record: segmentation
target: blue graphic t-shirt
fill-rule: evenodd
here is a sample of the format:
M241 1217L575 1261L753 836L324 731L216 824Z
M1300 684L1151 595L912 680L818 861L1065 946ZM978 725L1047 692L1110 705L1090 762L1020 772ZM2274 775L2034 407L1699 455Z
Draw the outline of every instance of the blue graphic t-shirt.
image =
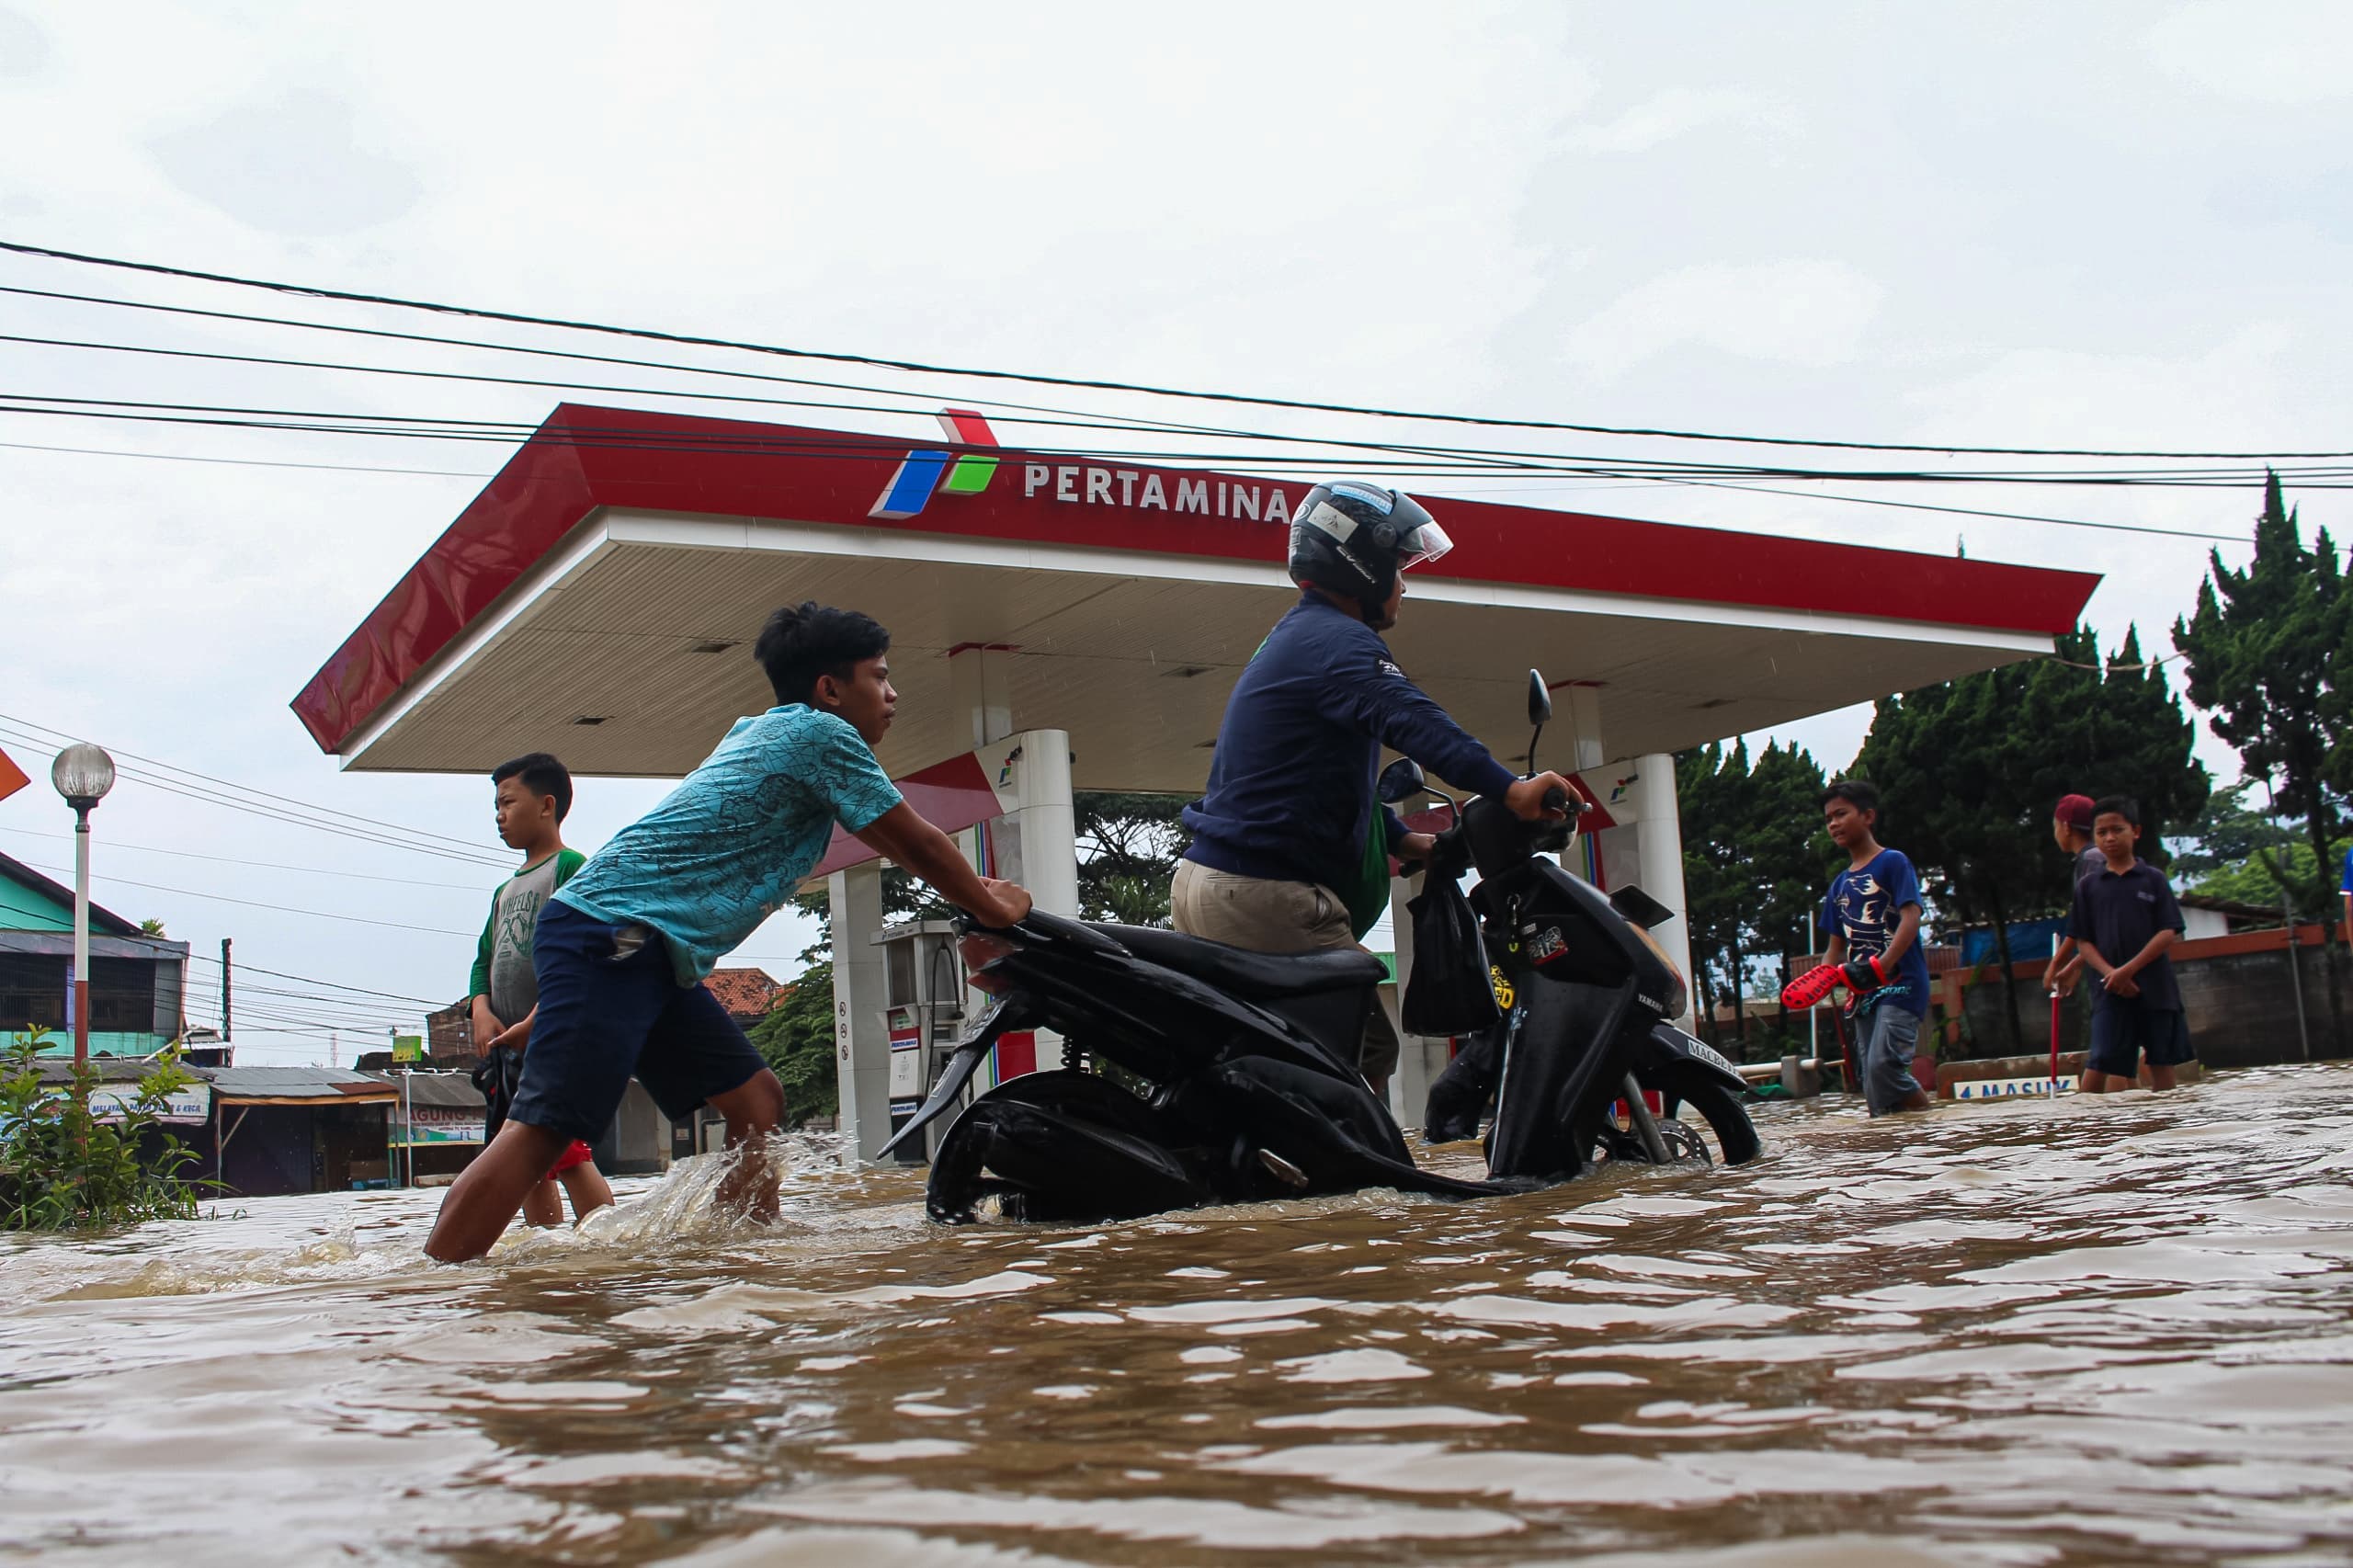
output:
M851 723L796 703L737 721L718 748L649 813L625 828L593 857L553 897L597 920L650 926L666 937L680 984L694 985L784 903L825 851L835 822L858 832L902 802L902 798Z
M1904 906L1920 904L1919 886L1914 868L1903 852L1884 848L1863 867L1845 869L1834 879L1820 913L1823 930L1845 937L1847 960L1879 955L1886 949L1897 927ZM1896 962L1896 976L1872 996L1922 1017L1927 1013L1928 974L1924 951L1917 937Z
M2346 858L2341 882L2342 892L2353 895L2353 850L2348 850Z

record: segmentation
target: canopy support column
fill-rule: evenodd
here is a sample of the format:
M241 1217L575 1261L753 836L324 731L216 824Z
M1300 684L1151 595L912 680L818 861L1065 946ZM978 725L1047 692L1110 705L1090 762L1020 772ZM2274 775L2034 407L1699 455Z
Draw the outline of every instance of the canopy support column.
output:
M836 1065L841 1129L854 1133L858 1158L867 1159L890 1138L889 1084L890 1050L886 1026L885 958L871 937L884 924L881 860L870 860L832 874L828 880L834 971L833 979Z
M1633 796L1639 881L1643 892L1674 912L1675 916L1650 933L1689 981L1691 960L1675 765L1672 754L1652 753L1636 757L1630 790ZM1688 1028L1693 1021L1688 1003L1686 1012L1675 1021ZM1689 988L1696 997L1696 983Z

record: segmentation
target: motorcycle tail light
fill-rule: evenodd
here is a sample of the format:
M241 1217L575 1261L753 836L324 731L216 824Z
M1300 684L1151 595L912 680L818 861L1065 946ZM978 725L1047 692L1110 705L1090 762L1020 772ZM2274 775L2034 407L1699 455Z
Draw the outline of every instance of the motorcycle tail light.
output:
M995 964L1017 950L1014 943L993 933L976 930L967 934L959 941L959 950L966 973L966 983L975 989L994 995L1005 990L1004 981L986 972Z

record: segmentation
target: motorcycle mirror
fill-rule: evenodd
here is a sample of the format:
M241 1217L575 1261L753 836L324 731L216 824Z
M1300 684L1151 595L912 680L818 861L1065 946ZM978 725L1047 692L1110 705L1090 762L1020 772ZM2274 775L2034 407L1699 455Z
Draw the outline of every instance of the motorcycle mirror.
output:
M1535 776L1537 744L1545 723L1552 715L1552 704L1548 688L1540 671L1531 668L1529 673L1528 712L1533 729L1527 756L1527 775Z
M1531 668L1529 672L1528 702L1528 718L1531 725L1540 726L1552 717L1552 707L1547 685L1540 671Z
M1647 931L1674 917L1675 912L1646 893L1635 884L1623 884L1608 894L1608 901L1614 910L1631 924Z
M1401 757L1383 769L1377 779L1377 796L1383 803L1394 805L1425 792L1427 787L1425 771L1413 759Z

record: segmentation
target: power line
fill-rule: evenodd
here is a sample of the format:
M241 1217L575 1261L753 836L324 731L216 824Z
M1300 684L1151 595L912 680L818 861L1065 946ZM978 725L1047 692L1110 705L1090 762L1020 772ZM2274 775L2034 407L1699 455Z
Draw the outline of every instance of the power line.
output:
M1834 494L1782 490L1744 480L1708 480L1691 477L1688 468L1650 472L1597 464L1581 467L1524 468L1528 475L1623 476L1639 483L1699 486L1949 515L1993 517L2102 531L2244 543L2240 535ZM2161 484L2190 488L2252 488L2260 477L2254 473L2178 473L2086 475L1904 472L1815 472L1790 471L1780 476L1800 480L1878 481L1912 483L1950 483L2096 484L2120 486ZM529 443L619 449L710 451L712 448L665 441L584 440L565 433L515 428L509 437L438 434L409 430L372 430L354 426L316 426L271 423L255 427L354 435L400 436L453 439L521 439ZM1428 477L1440 481L1459 472L1492 474L1511 472L1487 462L1400 471L1397 465L1362 463L1359 467L1385 467L1388 479ZM2350 476L2340 471L2316 471L2311 475L2290 473L2300 489L2331 490L2353 487L2329 481ZM860 448L826 452L803 450L796 455L850 457L872 461L895 460L896 454ZM246 422L215 419L169 419L149 415L91 414L92 418L152 418L166 423L239 426ZM1119 460L1120 455L1091 452L1051 453L1031 451L1012 456L1066 456L1096 462ZM1258 466L1298 467L1299 460L1281 457ZM1711 472L1733 474L1771 472L1721 466ZM1138 459L1170 462L1170 453L1142 453ZM68 411L0 408L0 413L56 413ZM452 857L481 864L494 863L482 857ZM748 449L775 455L773 446Z
M858 412L902 413L906 411L875 405L476 375L468 373L293 359L77 340L0 335L0 342L116 351L269 366L474 381L496 384ZM2043 523L2103 530L2213 540L2235 540L2238 536L1888 500L1879 498L1773 490L1761 486L1721 482L1715 487L1749 489L1756 492L1839 502ZM1236 437L1320 445L1345 444L1316 437L1236 432ZM1079 425L1088 428L1110 428L1095 422L1040 419L1021 422L1043 425ZM426 473L447 471L355 468L353 472ZM1408 449L1381 443L1378 449L1403 453ZM1706 484L1706 480L1674 480L1654 483ZM252 460L192 459L185 460L231 462ZM256 464L259 466L330 467L335 465ZM1500 458L1508 454L1481 453Z
M0 241L0 251L52 260L317 299L782 358L861 365L885 369L1360 416L1499 428L1540 429L1623 437L1822 449L1987 455L2255 460L2353 457L2353 450L2290 452L2074 449L1934 443L1898 443L1792 437L1462 415L1178 388L1111 380L958 367L854 353L801 348L546 316L283 282Z
M492 473L474 471L439 471L379 466L301 462L285 460L210 457L16 442L0 442L0 449L64 454L127 458L215 465L330 472L485 479L495 476Z
M313 918L325 918L375 926L462 937L472 937L473 933L355 916L334 912L310 910L192 890L178 889L107 874L92 873L98 880L153 891ZM30 867L53 875L73 876L70 869L24 862Z
M905 398L926 395L933 401L954 400L954 393L922 394L852 382L833 381L669 361L589 354L579 351L418 334L241 312L216 311L106 297L0 286L0 292L50 299L301 329L666 370L683 374L719 377ZM1012 423L1049 425L1079 424L1090 428L1128 428L1271 440L1338 449L1438 455L1447 449L1327 437L1253 432L1121 415L1097 416L1092 419L1011 419ZM2235 538L2049 517L1824 494L1818 497L1857 505L1874 505L2112 530L2222 539ZM300 464L273 465L255 460L187 458L180 460L328 469L486 478L490 475L468 472L370 468L358 465ZM512 378L462 378L558 388L621 392L648 396L715 397L708 394L654 389L597 387L583 383L517 381ZM242 356L216 356L248 363L401 374L444 375L438 372L381 371L381 368L323 361L301 361ZM188 352L131 346L25 337L9 340L169 354ZM995 409L1034 414L1078 415L1078 410L979 399ZM1500 459L1536 459L1541 455L1494 449L1463 449L1461 454ZM162 456L158 454L108 453L99 449L31 447L23 443L0 443L31 449L80 450L91 455ZM726 400L814 406L863 407L867 405L796 403L796 400L745 399ZM1578 488L1638 488L1644 483L1677 482L1636 480L1626 485L1592 485ZM1769 492L1760 493L1798 494L1812 499L1810 493ZM875 412L904 413L901 409L870 409Z
M468 840L305 802L239 784L124 750L109 748L124 776L196 798L212 797L212 802L334 833L487 865L504 865L503 859L483 851ZM13 727L26 744L51 744L78 738L66 732L0 712L0 725ZM180 778L166 779L137 767L120 768L125 759ZM301 821L297 814L340 821Z
M820 457L884 465L904 458L895 440L836 433L693 434L580 425L556 428L507 420L266 408L46 394L0 393L0 413L347 436L715 455ZM1576 454L1524 454L1509 460L1400 448L1391 457L1351 459L1354 467L1400 478L1443 478L1458 474L1684 479L1698 474L1714 478L1866 483L2206 488L2250 488L2275 475L2307 489L2347 488L2353 467L2245 469L2000 470L1813 469L1660 460L1637 462ZM1096 465L1123 461L1176 467L1191 463L1244 464L1273 478L1325 472L1332 461L1300 455L1033 447L1009 449L957 448L1018 461L1031 459Z
M904 398L931 403L973 401L998 411L1011 423L1028 423L1010 416L1031 414L1088 418L1097 427L1236 436L1249 433L1163 418L1100 413L974 396L969 392L901 389L726 367L700 365L484 339L403 332L376 327L166 304L160 302L0 285L0 293L253 324L275 325L301 330L674 372L688 375ZM1279 437L1282 440L1324 438ZM895 412L928 414L925 409ZM1362 444L1340 439L1336 444Z
M321 979L298 975L237 960L233 964L238 973L257 973L335 990L355 992L365 995L423 1005L438 1008L449 1004L400 994L386 993ZM204 954L190 954L191 960L219 965L219 959Z
M1875 497L1844 495L1826 492L1802 492L1740 483L1684 480L1654 482L1680 486L1693 486L1799 498L1926 511L1946 514L2035 522L2082 528L2240 543L2249 543L2248 536L2159 528L2148 525L2124 524L1891 500Z
M453 884L313 867L264 862L132 844L108 838L106 845L109 851L125 850L247 867L349 880L360 880L411 886L472 892L482 891L472 884ZM26 836L69 842L74 835L18 828L0 828L3 831Z

